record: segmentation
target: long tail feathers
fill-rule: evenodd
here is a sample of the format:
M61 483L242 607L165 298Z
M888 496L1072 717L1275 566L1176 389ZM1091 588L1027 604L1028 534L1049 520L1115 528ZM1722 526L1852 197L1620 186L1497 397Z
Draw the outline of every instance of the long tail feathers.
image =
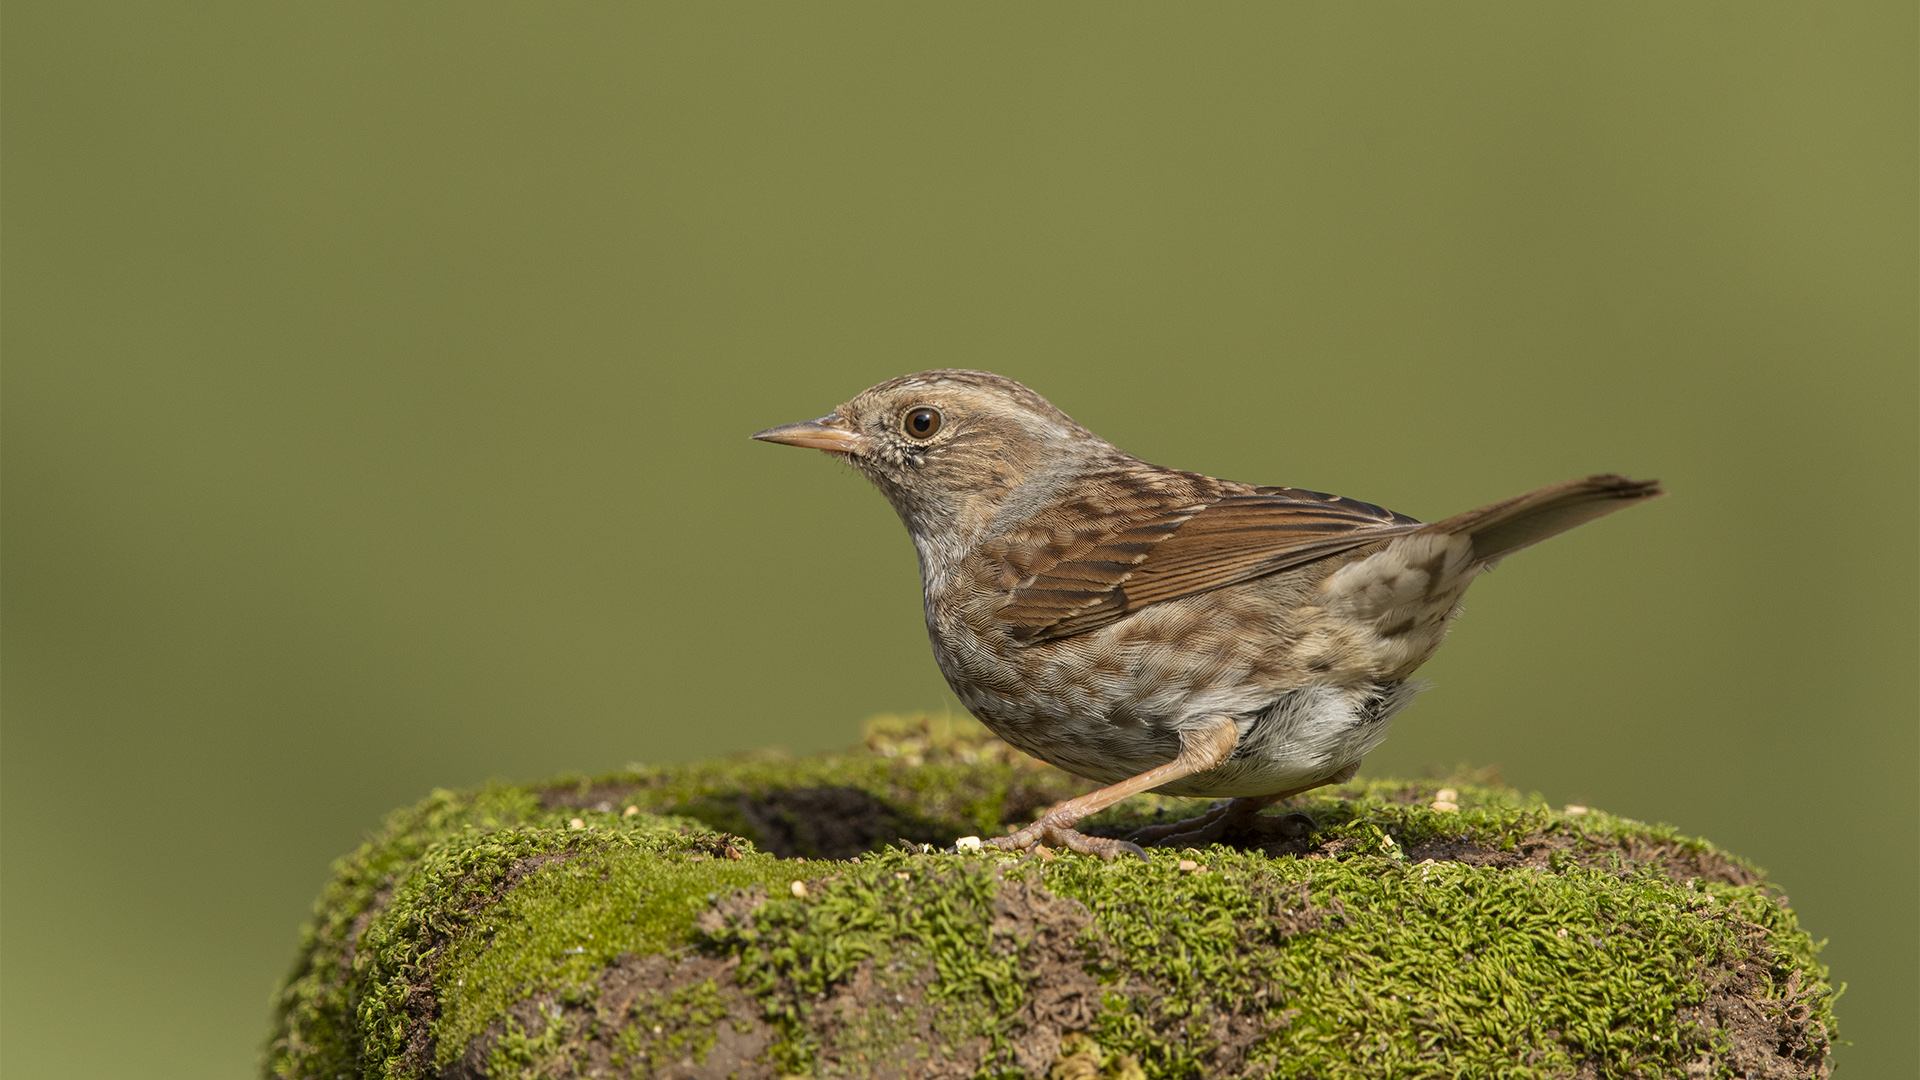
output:
M1484 564L1622 508L1664 494L1658 481L1644 481L1608 474L1561 482L1437 522L1420 531L1471 535L1474 562Z

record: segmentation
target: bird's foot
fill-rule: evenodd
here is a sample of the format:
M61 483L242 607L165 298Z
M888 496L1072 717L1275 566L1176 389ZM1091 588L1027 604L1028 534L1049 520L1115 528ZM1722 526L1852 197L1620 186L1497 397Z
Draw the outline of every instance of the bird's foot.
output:
M1139 845L1128 840L1089 836L1072 829L1071 824L1050 820L1047 816L1038 821L1007 836L988 839L987 844L1003 850L1025 850L1041 843L1110 861L1122 854L1131 855L1147 861L1147 855Z
M1145 826L1127 835L1127 839L1140 845L1157 846L1162 841L1170 838L1181 837L1217 828L1222 832L1236 800L1224 800L1215 803L1204 813L1197 816L1159 825Z
M1309 815L1299 812L1292 812L1281 815L1253 815L1243 824L1254 831L1281 839L1298 839L1311 835L1317 828L1317 823Z
M1250 831L1283 839L1295 839L1310 834L1316 826L1311 818L1299 812L1276 816L1263 816L1258 812L1274 800L1264 798L1238 798L1215 805L1202 815L1168 824L1145 827L1129 835L1129 840L1150 846L1173 848L1200 847L1219 841L1232 831Z

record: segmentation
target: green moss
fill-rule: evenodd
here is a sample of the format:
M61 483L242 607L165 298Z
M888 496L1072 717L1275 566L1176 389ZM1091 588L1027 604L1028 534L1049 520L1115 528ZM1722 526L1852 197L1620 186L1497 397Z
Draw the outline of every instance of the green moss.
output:
M1593 870L1511 872L1445 862L1415 868L1389 856L1362 855L1336 860L1275 860L1217 849L1207 853L1210 874L1177 876L1168 857L1147 865L1099 867L1064 859L1046 870L1049 886L1088 905L1102 939L1116 948L1103 970L1115 983L1144 976L1163 997L1150 1003L1117 994L1095 1031L1101 1046L1136 1054L1154 1076L1205 1075L1206 1017L1255 1005L1274 1032L1250 1057L1280 1076L1347 1077L1412 1076L1564 1077L1589 1060L1608 1076L1676 1074L1710 1045L1702 1033L1684 1029L1677 1008L1706 1000L1705 970L1750 953L1745 929L1763 919L1770 935L1793 938L1792 919L1750 888L1684 889L1662 874L1613 875ZM1263 899L1304 884L1313 907L1340 912L1323 930L1275 939L1263 932L1274 920Z
M524 788L493 785L476 792L435 791L418 805L391 813L374 836L353 853L334 862L334 875L316 902L314 919L303 930L298 962L276 998L276 1036L267 1046L266 1063L268 1075L350 1076L358 1070L355 963L367 915L424 854L436 844L467 829L492 830L546 818L536 794Z
M1001 875L979 861L945 856L913 856L895 850L834 867L835 872L811 887L804 898L775 895L755 907L751 916L706 935L706 945L741 958L738 982L760 1002L783 1036L774 1049L774 1061L786 1072L809 1072L820 1066L821 1045L813 1030L815 1006L833 988L880 959L878 977L900 988L928 966L935 974L925 996L932 1026L949 1048L967 1036L991 1037L1025 1002L1026 977L1015 950L995 947L991 926ZM877 1058L908 1038L908 1028L883 1016L868 1016L851 1042Z
M650 992L634 1003L635 1013L653 1022L649 1025L636 1025L620 1031L616 1038L618 1050L609 1057L616 1068L636 1070L650 1069L686 1057L700 1064L717 1041L716 1029L729 1015L727 1003L714 979L709 979L665 993Z
M523 825L489 832L470 829L430 847L362 938L358 962L370 985L357 1004L357 1019L370 1056L392 1062L384 1075L405 1076L421 1062L419 1021L426 1018L416 1001L422 974L434 980L434 1065L444 1065L509 1004L541 989L582 992L591 986L591 974L621 954L657 952L687 940L694 914L718 891L779 876L774 859L757 854L715 859L713 838L667 819L643 816L610 820L593 830Z
M1062 1052L1050 1075L1060 1080L1145 1080L1145 1072L1134 1055L1115 1052L1103 1047L1093 1037L1076 1033L1063 1039Z
M1759 1053L1791 1075L1822 1076L1834 1000L1812 942L1754 868L1695 838L1599 812L1568 814L1510 789L1458 787L1458 811L1432 808L1434 785L1377 782L1321 793L1301 806L1319 825L1311 839L1155 854L1150 862L888 850L845 861L776 859L750 842L772 808L805 808L821 792L856 792L879 844L892 829L987 834L1085 786L933 724L881 728L864 754L695 764L433 796L388 818L376 836L337 864L282 994L266 1072L271 1077L648 1075L675 1062L749 1053L786 1072L853 1076L903 1056L948 1058L989 1074L1041 1076L1512 1077L1729 1075ZM1101 816L1114 829L1179 815L1193 804L1146 797Z
M478 971L473 991L436 985L432 1003L419 1001L420 976L438 968L447 944L465 932L496 934L512 916L495 908L495 901L536 902L540 888L525 892L519 887L582 856L641 859L644 866L627 866L626 880L656 872L683 885L711 877L713 884L693 897L668 887L653 906L639 905L622 928L652 951L687 931L681 907L706 900L706 892L751 880L773 862L740 840L733 849L743 857L712 862L703 873L680 858L726 848L728 842L690 819L547 808L538 789L493 785L472 793L436 791L419 805L391 814L376 835L334 866L335 875L316 904L316 918L303 931L301 958L277 997L278 1029L265 1055L268 1076L357 1076L369 1061L385 1063L370 1075L403 1075L410 1047L420 1043L422 1010L452 1011L464 1022L472 1010L460 1006L491 989L496 1003L510 991L497 985L511 974L497 965ZM559 982L581 968L580 954L564 954ZM585 918L557 921L579 933Z
M441 979L441 1013L435 1026L438 1065L445 1065L509 1005L540 989L590 995L598 972L621 955L657 953L689 942L695 916L722 892L745 886L784 884L792 875L770 857L753 853L739 860L663 858L660 847L613 834L593 839L595 847L565 861L543 865L453 937L442 961L443 971L457 973L451 986Z
M1452 862L1411 865L1396 852L1362 850L1333 859L1274 858L1216 847L1205 852L1207 873L1182 873L1175 853L1158 854L1148 863L887 854L844 868L802 900L776 896L756 909L752 925L716 934L711 944L742 956L741 980L783 1026L778 1063L798 1072L823 1068L810 1007L873 958L923 949L939 973L928 997L969 1007L948 1012L963 1033L994 1042L1028 1003L1030 975L1015 943L997 943L992 928L996 897L1007 880L1034 880L1093 914L1084 938L1090 967L1111 990L1090 1033L1105 1054L1131 1056L1152 1076L1212 1076L1219 1016L1248 1016L1265 1034L1245 1055L1249 1068L1281 1077L1481 1076L1563 1078L1590 1061L1606 1076L1685 1075L1687 1063L1728 1050L1712 1033L1688 1021L1685 1007L1705 1004L1716 973L1750 960L1781 987L1795 970L1825 976L1790 914L1755 886L1685 885L1660 872L1504 870ZM1385 837L1379 825L1355 820L1346 827L1357 838ZM1830 995L1814 1002L1815 1021L1831 1026ZM1310 930L1293 930L1310 911L1323 916ZM996 1049L985 1064L1009 1067L1012 1059Z
M539 1035L530 1035L516 1017L508 1016L488 1055L488 1073L490 1077L516 1080L565 1074L574 1063L575 1055L569 1052L566 1028L559 1023L544 1024Z

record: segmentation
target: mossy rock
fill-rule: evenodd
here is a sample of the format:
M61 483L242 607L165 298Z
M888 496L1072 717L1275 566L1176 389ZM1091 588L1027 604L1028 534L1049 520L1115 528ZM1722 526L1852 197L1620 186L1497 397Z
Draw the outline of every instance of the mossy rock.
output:
M432 794L337 864L280 998L264 1071L269 1078L900 1076L1405 1078L1409 1077L1826 1077L1834 991L1786 903L1752 867L1700 840L1596 811L1559 811L1505 787L1456 785L1458 810L1433 806L1441 783L1361 782L1295 800L1316 828L1251 830L1201 851L1154 851L1149 862L954 850L958 837L996 833L1088 785L1027 761L967 726L890 722L871 727L865 750L794 761L775 757L633 770L599 778ZM1116 833L1202 805L1147 797L1113 809L1088 830Z

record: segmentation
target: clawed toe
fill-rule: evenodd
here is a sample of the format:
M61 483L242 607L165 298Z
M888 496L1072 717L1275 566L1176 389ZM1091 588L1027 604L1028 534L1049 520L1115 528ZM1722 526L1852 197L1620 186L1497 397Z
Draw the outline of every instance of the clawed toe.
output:
M1128 840L1089 836L1072 829L1062 828L1050 831L1047 837L1049 841L1079 853L1097 856L1108 862L1123 854L1132 856L1144 861L1149 861L1149 857L1141 846Z
M1003 850L1024 850L1041 843L1110 861L1122 854L1131 855L1144 861L1149 858L1139 845L1128 840L1089 836L1067 826L1047 822L1043 820L1009 835L987 841L990 845Z

